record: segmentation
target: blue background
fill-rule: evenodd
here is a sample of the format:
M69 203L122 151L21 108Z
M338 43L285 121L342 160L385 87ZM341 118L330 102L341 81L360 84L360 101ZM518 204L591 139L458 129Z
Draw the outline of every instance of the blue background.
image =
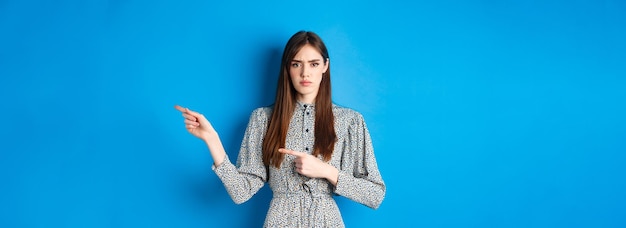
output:
M235 159L251 110L272 104L282 48L292 34L302 29L315 31L324 39L330 51L334 102L362 112L371 132L379 165L388 187L385 201L376 211L341 197L337 199L348 227L382 227L392 224L415 227L626 227L626 2L620 0L520 1L340 1L282 2L105 0L93 1L37 1L1 0L0 13L0 227L261 227L272 193L266 185L251 201L235 206L210 167L212 161L205 145L185 131L182 118L172 105L179 104L204 113L218 130L231 159Z

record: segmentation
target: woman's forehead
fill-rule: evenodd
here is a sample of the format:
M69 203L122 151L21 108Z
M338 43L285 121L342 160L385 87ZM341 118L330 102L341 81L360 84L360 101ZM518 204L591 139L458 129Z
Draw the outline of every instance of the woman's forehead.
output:
M308 45L303 46L294 56L293 60L307 61L316 60L320 60L323 58L321 54L317 49L312 46L307 44Z

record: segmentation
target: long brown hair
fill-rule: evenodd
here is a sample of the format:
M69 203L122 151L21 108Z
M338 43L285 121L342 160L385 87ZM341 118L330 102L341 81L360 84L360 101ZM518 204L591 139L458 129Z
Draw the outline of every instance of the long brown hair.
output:
M279 168L284 158L284 154L278 152L278 148L285 148L287 132L292 115L296 105L296 98L297 92L292 84L289 69L290 64L294 57L301 48L308 44L315 48L322 56L325 64L330 64L328 60L329 56L325 45L319 36L313 32L299 31L290 38L285 47L282 58L274 107L264 139L262 147L263 153L263 161L266 166L272 165ZM336 134L334 128L334 116L332 110L330 71L330 65L323 75L315 101L315 130L314 134L315 138L313 156L322 155L323 161L329 161L333 152L336 139Z

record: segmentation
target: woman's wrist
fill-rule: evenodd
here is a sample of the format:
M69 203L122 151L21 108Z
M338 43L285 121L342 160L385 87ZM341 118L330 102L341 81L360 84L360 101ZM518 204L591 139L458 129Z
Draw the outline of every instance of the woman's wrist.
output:
M201 138L206 143L208 144L213 142L219 140L219 136L217 132L213 131L215 132L207 133Z
M329 164L328 163L329 168L327 170L326 178L332 185L336 186L336 185L338 181L339 172L338 169L333 166Z
M211 134L204 138L205 143L206 143L213 160L216 167L220 165L225 159L226 154L217 133L213 133L215 134Z

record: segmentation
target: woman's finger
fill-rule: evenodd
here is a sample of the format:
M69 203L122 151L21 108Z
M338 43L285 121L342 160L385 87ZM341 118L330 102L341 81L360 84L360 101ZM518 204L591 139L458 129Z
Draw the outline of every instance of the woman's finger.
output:
M184 121L186 125L198 126L201 124L197 123L199 122L193 121L187 119Z
M300 152L295 151L282 148L278 148L280 149L278 150L280 153L289 154L295 156L297 157L295 158L299 158L302 157L307 154Z
M203 116L203 115L197 112L191 110L187 108L185 108L186 112L187 113L192 116L198 118L204 117Z
M185 119L188 119L192 121L197 121L197 118L191 115L184 113L182 114Z
M178 105L175 105L175 108L184 114L187 114L193 117L200 119L203 115L199 113L183 107Z
M186 112L186 108L184 108L178 105L175 105L174 108L181 112L185 113Z

